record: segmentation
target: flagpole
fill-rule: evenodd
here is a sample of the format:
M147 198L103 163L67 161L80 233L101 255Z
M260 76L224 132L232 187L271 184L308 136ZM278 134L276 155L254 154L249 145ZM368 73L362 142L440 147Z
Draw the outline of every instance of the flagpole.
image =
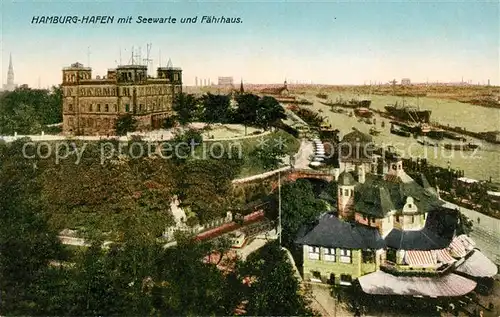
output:
M279 211L278 219L279 225L278 223L279 237L279 245L281 246L282 241L282 237L281 216L281 181L280 170L278 173L278 213Z

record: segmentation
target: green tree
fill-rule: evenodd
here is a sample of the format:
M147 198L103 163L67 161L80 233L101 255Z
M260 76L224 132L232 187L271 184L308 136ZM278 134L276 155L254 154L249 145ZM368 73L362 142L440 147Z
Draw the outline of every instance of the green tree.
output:
M196 97L192 94L181 93L175 96L173 103L172 108L176 113L176 118L179 123L184 126L191 122L195 119L195 114L198 108L198 101Z
M218 122L219 123L229 123L232 117L232 113L230 107L230 99L228 95L221 95L208 93L202 97L203 113L203 117L204 121L210 124Z
M256 123L257 119L257 110L259 107L259 99L260 99L257 95L251 94L241 94L236 96L236 100L238 105L235 116L237 121L245 125L245 136L247 133L247 126L251 125Z
M274 97L264 96L259 100L258 109L256 112L256 123L265 129L267 129L275 122L280 119L285 119L286 117L284 109Z
M44 125L62 122L62 91L60 86L54 87L49 90L43 89L19 88L10 92L5 92L0 95L0 133L5 134L13 134L15 131L21 134L40 133Z
M311 183L306 180L300 179L295 182L283 184L281 189L282 231L282 240L284 245L293 249L295 245L294 242L301 227L310 223L316 219L321 213L325 211L325 206L323 202L316 198ZM271 200L273 208L271 214L272 217L276 217L276 214L278 199L276 191Z
M0 221L2 225L0 232L0 296L2 303L2 313L6 315L29 315L44 311L45 299L43 295L45 286L44 281L48 271L48 265L51 260L58 260L62 255L61 245L54 231L48 226L47 222L40 209L40 183L37 176L39 172L36 166L36 159L32 160L25 158L22 153L23 144L27 140L20 140L9 144L0 144ZM31 155L36 153L26 153Z
M299 282L295 276L293 267L289 261L285 252L277 242L270 242L255 253L250 255L240 272L240 276L253 276L256 280L247 288L246 297L248 304L246 307L247 315L252 316L311 316L317 314L309 307L310 299L302 294Z
M135 132L138 126L138 121L132 114L128 113L123 115L118 118L115 124L115 130L117 135L121 136L125 135L129 132Z
M284 161L284 157L288 154L284 146L273 144L265 145L257 147L249 153L249 158L253 161L252 165L257 165L261 167L266 170L270 170L278 168Z

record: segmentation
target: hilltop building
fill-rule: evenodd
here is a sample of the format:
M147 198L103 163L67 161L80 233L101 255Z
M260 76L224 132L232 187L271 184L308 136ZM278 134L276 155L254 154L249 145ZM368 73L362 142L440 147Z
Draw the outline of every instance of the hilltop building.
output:
M109 69L106 76L93 78L91 68L78 63L73 64L69 67L64 68L62 73L63 77L62 87L63 91L63 133L70 135L101 135L114 134L116 120L121 116L128 113L132 114L139 122L138 130L147 130L161 128L164 119L172 114L172 104L174 97L182 92L182 69L173 67L170 59L166 67L157 67L157 78L152 78L147 75L147 65L125 65L119 66L115 69Z
M233 87L234 83L233 77L218 77L218 86L223 87Z
M287 82L285 79L284 84L282 87L273 87L265 88L261 90L261 94L266 95L276 96L281 97L288 97L290 94L290 92L288 88Z
M14 80L14 73L12 59L12 55L10 55L9 58L9 63L7 75L7 84L4 84L3 86L3 90L6 91L11 91L15 90L17 86L15 85Z
M264 96L271 96L273 97L280 102L286 103L289 102L294 103L297 99L293 96L291 96L290 91L289 92L287 81L285 80L283 86L279 87L271 87L265 88L260 91L260 94Z
M411 85L411 81L410 78L405 78L401 79L401 85L403 86L407 86Z
M380 172L363 168L368 163L362 160L357 162L349 161L353 168L345 165L337 180L337 206L330 212L322 215L315 224L302 229L296 242L303 247L303 277L312 281L343 285L355 285L369 295L402 295L436 297L461 296L473 291L479 283L484 283L498 273L496 265L477 249L473 240L462 232L457 211L448 208L422 174L416 180L405 174L400 156L388 153L382 162L387 166ZM358 130L344 136L343 142L368 140L368 136L362 136Z

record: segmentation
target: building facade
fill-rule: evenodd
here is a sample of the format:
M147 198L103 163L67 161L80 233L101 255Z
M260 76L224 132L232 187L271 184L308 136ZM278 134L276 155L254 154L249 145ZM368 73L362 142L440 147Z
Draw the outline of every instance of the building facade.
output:
M234 84L234 82L233 77L218 77L218 86L223 86L227 87L228 86L232 87Z
M109 69L106 76L92 78L92 69L76 62L69 67L63 69L62 75L63 103L63 133L70 135L114 135L116 121L120 116L130 113L138 120L138 130L148 130L160 128L165 118L173 114L172 105L175 96L182 93L182 69L172 67L171 63L166 67L157 68L157 75L154 79L147 75L147 65L131 65L119 66L115 69Z

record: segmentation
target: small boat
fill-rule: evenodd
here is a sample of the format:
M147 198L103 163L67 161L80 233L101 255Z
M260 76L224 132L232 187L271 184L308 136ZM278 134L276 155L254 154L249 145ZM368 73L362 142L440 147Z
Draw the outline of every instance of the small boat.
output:
M447 131L443 130L443 136L450 139L455 140L462 141L466 141L466 138L456 133L449 131Z
M373 112L371 111L367 108L358 108L354 110L354 114L358 117L367 118L371 118L373 116Z
M391 126L390 133L404 137L409 137L411 136L411 132L403 130L404 129L398 128L395 126L397 125L391 124Z
M425 146L429 146L436 147L438 144L431 142L430 142L426 140L417 140L418 143Z
M444 148L449 150L466 151L477 149L480 146L477 144L468 143L468 144L461 143L459 144L444 144Z
M432 130L427 133L426 134L427 137L438 140L442 140L444 137L444 130L440 129L430 129Z
M380 134L382 132L374 127L372 127L371 129L370 127L369 134L370 134L374 136L376 136Z

